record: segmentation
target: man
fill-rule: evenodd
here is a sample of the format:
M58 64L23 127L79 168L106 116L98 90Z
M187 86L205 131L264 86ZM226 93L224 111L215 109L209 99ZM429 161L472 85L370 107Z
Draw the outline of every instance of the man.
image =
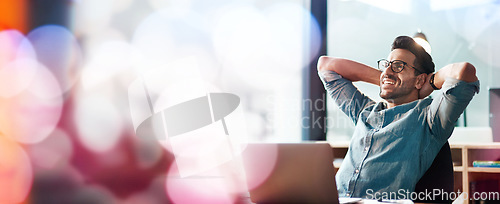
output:
M349 149L339 170L336 175L337 186L340 196L347 197L358 197L371 198L375 195L408 195L408 192L413 192L416 184L432 163L435 157L452 133L455 123L474 95L479 92L479 82L476 76L474 66L468 63L458 63L447 65L434 74L434 64L430 55L409 36L400 36L393 41L391 52L387 59L383 59L378 62L379 70L360 63L345 59L323 56L318 60L318 73L324 84L325 88L339 107L355 124L355 129ZM386 101L376 102L361 93L351 82L362 81L380 86L380 96ZM436 89L442 90L433 99L426 97ZM401 199L406 197L397 197Z

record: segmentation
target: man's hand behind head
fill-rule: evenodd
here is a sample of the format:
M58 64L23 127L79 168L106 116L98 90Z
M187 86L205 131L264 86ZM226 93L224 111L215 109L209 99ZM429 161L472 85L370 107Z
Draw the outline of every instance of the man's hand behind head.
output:
M430 95L434 90L432 86L430 84L430 80L434 73L430 73L432 74L428 74L426 78L426 81L422 87L419 91L419 99L422 99Z

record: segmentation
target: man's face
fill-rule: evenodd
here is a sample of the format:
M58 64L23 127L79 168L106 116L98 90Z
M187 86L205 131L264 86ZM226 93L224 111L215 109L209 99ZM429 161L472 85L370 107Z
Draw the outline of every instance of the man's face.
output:
M414 54L407 50L403 49L395 49L389 54L388 61L399 60L406 62L407 64L401 72L395 73L390 67L385 70L380 76L380 97L390 102L397 102L402 103L410 102L411 94L419 91L416 87L416 81L415 70L409 66L415 67L414 62L416 58Z

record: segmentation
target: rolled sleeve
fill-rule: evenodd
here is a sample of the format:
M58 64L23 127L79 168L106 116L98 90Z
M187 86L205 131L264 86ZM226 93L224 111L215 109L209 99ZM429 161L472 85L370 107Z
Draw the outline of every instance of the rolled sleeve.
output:
M333 71L327 70L318 72L318 74L323 83L326 90L327 90L328 94L335 102L344 113L356 124L358 120L360 114L363 109L370 105L375 104L375 102L365 95L358 90L352 83L352 82L344 78L340 75Z
M444 83L440 94L438 94L429 107L429 112L430 116L428 121L431 128L431 132L442 138L439 139L445 140L450 137L456 122L476 93L479 93L480 85L479 81L472 82L468 83L454 78L447 78Z

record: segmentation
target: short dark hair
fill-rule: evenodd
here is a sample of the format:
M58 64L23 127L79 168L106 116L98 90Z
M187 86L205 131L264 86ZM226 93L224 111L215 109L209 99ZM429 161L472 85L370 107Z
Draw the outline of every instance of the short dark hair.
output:
M435 70L435 66L433 62L432 57L426 52L424 48L414 41L412 37L406 36L398 36L394 41L392 45L391 51L395 49L404 49L409 51L415 55L416 57L416 61L415 59L414 65L419 71L428 74L433 73Z

